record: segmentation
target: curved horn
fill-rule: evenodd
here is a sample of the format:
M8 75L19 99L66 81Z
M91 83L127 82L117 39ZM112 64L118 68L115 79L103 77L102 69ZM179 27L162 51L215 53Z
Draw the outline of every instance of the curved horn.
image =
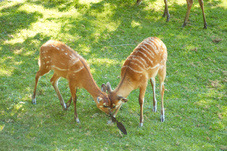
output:
M109 82L107 82L106 87L107 92L111 93L110 92L112 91L111 86Z
M101 90L102 92L106 92L107 88L107 86L103 83L101 86Z

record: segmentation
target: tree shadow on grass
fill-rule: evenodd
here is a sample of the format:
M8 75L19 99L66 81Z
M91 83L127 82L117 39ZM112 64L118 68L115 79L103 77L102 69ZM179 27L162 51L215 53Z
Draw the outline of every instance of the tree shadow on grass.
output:
M1 42L3 39L3 41L7 39L13 39L12 35L10 34L14 34L20 31L20 30L29 28L30 25L38 20L39 17L43 17L41 16L43 15L37 12L30 13L23 11L19 10L21 6L25 5L23 4L18 4L13 6L12 6L5 8L4 8L1 10L2 14L0 18L1 27L0 30Z

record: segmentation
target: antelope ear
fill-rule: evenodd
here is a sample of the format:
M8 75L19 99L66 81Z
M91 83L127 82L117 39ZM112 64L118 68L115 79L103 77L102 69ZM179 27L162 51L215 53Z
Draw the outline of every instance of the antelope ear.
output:
M123 101L121 102L125 103L129 100L128 99L121 96L118 96L118 100Z
M107 88L108 87L104 84L101 85L101 90L102 92L106 92Z
M97 97L97 101L99 104L102 100L102 98L101 97Z
M111 93L110 92L112 91L111 86L109 82L107 82L106 87L107 92Z

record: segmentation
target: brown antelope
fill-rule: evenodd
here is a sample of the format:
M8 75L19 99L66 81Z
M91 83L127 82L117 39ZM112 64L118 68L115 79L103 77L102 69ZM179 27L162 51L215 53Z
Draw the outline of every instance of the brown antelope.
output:
M185 19L183 24L182 27L186 26L186 25L188 21L189 16L191 8L193 4L193 0L186 0L187 2L187 11ZM205 15L204 9L204 5L203 0L198 0L199 3L202 10L204 25L204 29L207 29L207 25ZM165 9L163 17L165 17L166 14L167 16L167 21L169 21L169 17L170 17L167 4L167 0L164 0L165 4ZM138 5L140 4L142 0L137 0L137 5Z
M98 108L108 114L110 111L109 107L110 101L107 94L102 92L95 82L90 71L90 69L84 58L72 49L63 43L58 41L50 40L41 46L40 51L39 66L39 70L36 74L35 81L35 86L32 101L36 105L36 91L39 78L51 70L55 71L54 72L53 76L50 80L56 92L61 104L64 110L70 106L72 99L74 104L74 117L79 124L79 119L77 113L76 107L77 99L76 93L78 88L83 88L87 90L92 96ZM65 104L64 100L62 97L58 88L58 81L61 77L66 78L68 81L71 94L70 100Z
M121 79L116 89L112 90L108 81L107 85L103 84L101 90L109 92L109 98L112 103L112 107L116 109L113 115L115 117L123 103L127 101L126 97L130 94L130 92L138 88L140 89L139 97L140 111L140 126L143 126L143 108L144 98L148 80L150 79L151 84L153 89L153 111L156 112L157 110L157 103L155 95L155 78L158 73L160 85L161 99L161 120L163 123L165 119L164 110L164 104L163 100L164 94L164 82L166 74L167 49L165 45L159 38L153 37L149 37L141 42L128 57L124 63L121 69Z

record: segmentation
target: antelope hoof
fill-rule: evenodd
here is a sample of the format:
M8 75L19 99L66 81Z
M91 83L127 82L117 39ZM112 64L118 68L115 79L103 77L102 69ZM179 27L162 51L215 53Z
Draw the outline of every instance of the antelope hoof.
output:
M164 122L165 120L165 116L163 115L161 115L161 122Z
M108 120L107 123L109 125L113 124L112 120Z
M75 117L76 122L79 123L80 123L78 116L76 119Z
M143 123L139 123L141 124L138 126L143 127Z
M186 23L185 23L181 26L184 27L186 26Z
M63 105L63 110L67 110L68 108L65 102Z
M33 98L32 101L33 104L36 104L36 98Z
M67 110L67 106L64 102L62 105L61 103L63 110Z
M157 106L154 106L153 108L153 112L157 112Z

